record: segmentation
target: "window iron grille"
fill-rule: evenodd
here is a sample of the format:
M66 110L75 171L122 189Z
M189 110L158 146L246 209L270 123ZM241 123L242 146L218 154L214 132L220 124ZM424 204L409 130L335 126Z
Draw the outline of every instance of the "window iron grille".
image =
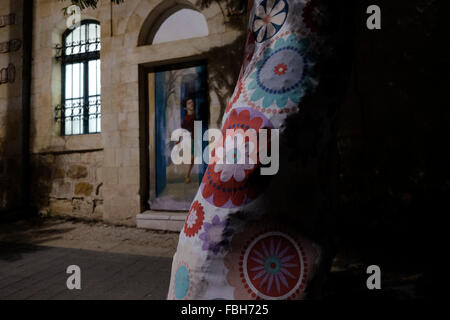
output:
M61 98L61 104L55 107L55 121L60 122L61 132L62 135L73 135L95 133L100 132L101 126L101 102L100 98L101 94L100 71L100 26L96 21L86 20L73 30L68 30L64 33L63 38L62 45L56 46L57 52L56 58L61 61L62 87Z
M89 58L99 58L99 52L101 48L101 42L99 37L94 39L84 40L68 42L67 41L62 45L57 44L53 47L56 51L56 59L57 59L63 62L77 61L77 60Z
M62 105L62 104L55 107L55 121L61 123L61 127L62 132L70 133L72 135L84 134L86 130L90 133L99 133L101 130L101 103L100 96L89 98L89 103L85 104L83 101L77 100L66 101L66 104Z

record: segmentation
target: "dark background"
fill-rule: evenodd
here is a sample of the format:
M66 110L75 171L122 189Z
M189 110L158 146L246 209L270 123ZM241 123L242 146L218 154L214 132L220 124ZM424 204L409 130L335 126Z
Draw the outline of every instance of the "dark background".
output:
M347 52L349 56L349 75L342 103L337 111L337 139L331 142L337 145L337 155L332 161L337 163L337 181L332 197L336 197L328 224L332 225L328 231L333 235L337 252L333 265L331 279L326 283L325 297L332 299L385 298L402 299L431 297L437 294L435 288L441 275L436 267L442 263L440 244L445 215L449 213L450 185L450 113L448 107L448 74L443 71L449 56L446 47L449 42L447 22L445 16L449 6L445 0L348 0L339 2L344 8L348 39L342 40L351 44ZM245 38L241 37L232 45L212 51L211 56L222 62L213 68L210 81L222 87L234 88L240 66L232 61L240 60ZM383 290L369 292L365 285L367 265L381 266ZM378 5L381 9L382 30L369 30L365 24L370 15L365 12L370 5ZM282 193L291 187L290 181L285 181ZM237 9L242 1L230 1ZM305 141L298 141L299 147L305 147ZM289 206L291 210L299 211L298 206ZM228 97L223 97L223 110ZM236 18L237 29L242 21ZM302 198L300 191L296 199ZM300 127L297 134L302 135ZM232 73L233 77L224 77Z
M449 211L450 188L449 169L450 116L447 99L448 74L443 74L449 54L444 48L448 38L448 28L444 16L448 7L444 1L428 0L363 1L357 1L355 8L355 44L352 71L348 93L339 113L338 143L339 157L339 233L340 249L343 256L357 256L364 264L378 264L383 271L392 272L393 281L410 277L418 296L432 296L436 292L431 288L439 279L435 266L441 263L438 236L441 232L440 227ZM372 4L380 5L382 12L382 30L368 30L365 25L367 17L366 8Z

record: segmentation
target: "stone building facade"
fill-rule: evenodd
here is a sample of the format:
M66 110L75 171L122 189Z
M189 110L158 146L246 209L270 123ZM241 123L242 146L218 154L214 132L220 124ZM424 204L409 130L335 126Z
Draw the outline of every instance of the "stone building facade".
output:
M22 142L22 128L21 124L22 112L22 45L21 41L22 35L22 1L6 1L0 1L0 212L13 210L17 208L21 201L21 164Z
M153 155L149 153L149 133L152 129L152 114L148 110L146 80L148 72L156 66L199 61L206 61L208 73L213 75L219 62L208 53L235 43L240 36L239 31L229 26L219 6L215 5L202 10L197 7L195 0L127 0L121 5L111 5L110 1L100 0L97 9L88 9L81 12L82 21L87 19L99 22L101 29L101 131L95 134L61 135L61 124L56 121L56 106L60 103L63 82L61 78L61 62L58 58L58 46L62 46L62 37L67 28L67 18L62 11L69 3L52 0L34 0L32 85L31 106L31 128L32 200L39 210L55 215L64 215L100 219L108 222L135 225L137 215L150 209L148 199ZM209 35L153 44L152 39L160 26L172 14L184 8L200 12L206 20ZM217 84L209 83L209 127L218 127L223 113L225 97L231 93ZM0 86L0 104L5 94L4 86ZM233 88L236 74L227 77ZM2 56L1 65L6 63Z

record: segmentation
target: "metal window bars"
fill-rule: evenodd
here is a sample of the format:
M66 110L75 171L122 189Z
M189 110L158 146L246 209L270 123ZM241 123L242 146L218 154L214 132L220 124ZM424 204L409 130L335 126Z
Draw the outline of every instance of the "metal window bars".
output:
M55 107L55 121L61 124L61 133L64 135L78 135L88 133L97 133L101 132L101 101L100 96L89 97L89 101L86 105L82 99L74 99L66 100L66 103Z
M75 29L66 31L63 36L62 45L55 46L56 51L56 58L61 61L62 85L61 104L55 107L55 121L60 122L61 135L73 135L93 133L98 133L101 129L101 109L100 92L101 88L100 77L100 26L97 22L89 20L85 20Z
M63 45L55 45L54 48L56 51L56 59L64 61L71 61L76 60L81 58L84 59L95 56L97 55L101 48L101 42L99 37L94 39L83 40L77 41L67 42Z

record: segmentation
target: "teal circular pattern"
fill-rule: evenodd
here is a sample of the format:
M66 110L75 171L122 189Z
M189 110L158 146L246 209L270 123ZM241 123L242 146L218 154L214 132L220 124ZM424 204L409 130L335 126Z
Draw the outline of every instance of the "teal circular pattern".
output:
M174 292L176 299L182 300L186 297L189 291L190 283L189 271L186 266L182 265L180 266L179 266L176 272L175 277Z
M265 60L258 71L256 79L258 86L267 93L278 94L283 94L297 88L301 83L304 77L303 68L304 60L302 56L302 52L297 48L293 46L289 46L279 49L270 54ZM300 77L297 75L303 75Z
M265 50L263 55L260 60L256 62L254 70L246 80L244 98L249 99L250 105L258 105L264 109L273 106L278 109L282 109L291 106L297 105L308 90L312 88L313 65L311 54L311 45L309 40L305 38L299 40L295 34L291 34L286 38L281 38L275 41L272 47Z
M272 274L273 275L278 273L281 267L281 263L280 259L276 256L272 256L268 258L265 263L265 269L268 274Z

